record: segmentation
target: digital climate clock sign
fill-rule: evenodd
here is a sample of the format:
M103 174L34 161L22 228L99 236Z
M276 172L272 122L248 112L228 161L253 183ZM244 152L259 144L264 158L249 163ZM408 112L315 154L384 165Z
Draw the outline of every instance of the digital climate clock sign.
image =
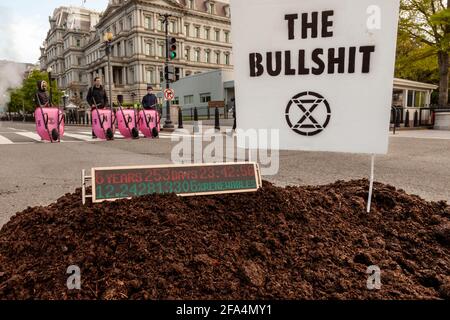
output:
M152 166L118 167L112 168L92 168L92 175L93 203L111 200L125 199L152 194L163 194L174 193L181 196L187 196L247 192L257 191L262 185L259 169L256 163L245 162L241 163L208 164L190 165Z

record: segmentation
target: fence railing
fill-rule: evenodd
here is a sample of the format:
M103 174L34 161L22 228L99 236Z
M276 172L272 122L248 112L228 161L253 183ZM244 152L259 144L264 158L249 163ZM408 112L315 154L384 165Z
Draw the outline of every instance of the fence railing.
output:
M193 121L194 119L195 109L197 110L198 118L198 120L214 120L215 116L215 108L205 107L192 107L188 108L184 107L181 107L184 122L185 121ZM218 108L219 112L219 118L222 119L232 119L232 114L225 109L227 108Z
M402 126L407 127L432 127L434 124L434 115L437 109L432 107L430 108L406 108L397 106L393 106L391 110L391 119L390 123L394 125L397 129Z

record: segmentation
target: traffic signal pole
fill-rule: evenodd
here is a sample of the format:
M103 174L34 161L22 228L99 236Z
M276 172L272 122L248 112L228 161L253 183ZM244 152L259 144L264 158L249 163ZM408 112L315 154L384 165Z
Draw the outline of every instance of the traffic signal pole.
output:
M165 26L166 42L166 52L165 71L166 89L170 89L170 84L168 71L169 61L170 63L169 56L169 29L168 31L169 23L169 18L172 15L166 14L163 15L164 19ZM170 101L166 99L166 119L163 128L166 129L174 129L174 126L171 120L170 109Z

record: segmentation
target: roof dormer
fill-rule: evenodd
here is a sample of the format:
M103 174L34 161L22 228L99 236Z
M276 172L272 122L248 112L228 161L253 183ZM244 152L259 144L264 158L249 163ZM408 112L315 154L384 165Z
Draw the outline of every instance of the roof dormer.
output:
M227 17L231 17L231 13L230 6L231 5L227 4L224 6L225 16Z
M206 9L209 14L211 14L215 15L216 13L216 5L214 0L206 0L205 3L206 5Z
M194 10L196 9L195 0L186 0L186 5L188 9Z

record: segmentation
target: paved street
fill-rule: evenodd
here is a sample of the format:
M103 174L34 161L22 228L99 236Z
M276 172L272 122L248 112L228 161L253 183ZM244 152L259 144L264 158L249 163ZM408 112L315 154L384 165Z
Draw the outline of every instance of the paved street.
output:
M174 144L169 133L162 133L160 139L153 140L143 139L128 141L118 135L115 141L108 141L91 140L89 127L66 127L66 133L61 144L43 143L35 133L33 124L0 122L0 211L0 225L6 223L13 214L24 209L28 206L47 205L66 193L73 192L80 184L80 170L101 166L170 164L170 153ZM377 181L389 183L430 200L450 200L450 131L400 131L390 139L390 151L388 155L377 157L375 172ZM341 179L365 178L369 175L370 156L363 155L327 153L295 152L280 152L280 169L277 176L263 177L279 185L298 184L325 184Z

